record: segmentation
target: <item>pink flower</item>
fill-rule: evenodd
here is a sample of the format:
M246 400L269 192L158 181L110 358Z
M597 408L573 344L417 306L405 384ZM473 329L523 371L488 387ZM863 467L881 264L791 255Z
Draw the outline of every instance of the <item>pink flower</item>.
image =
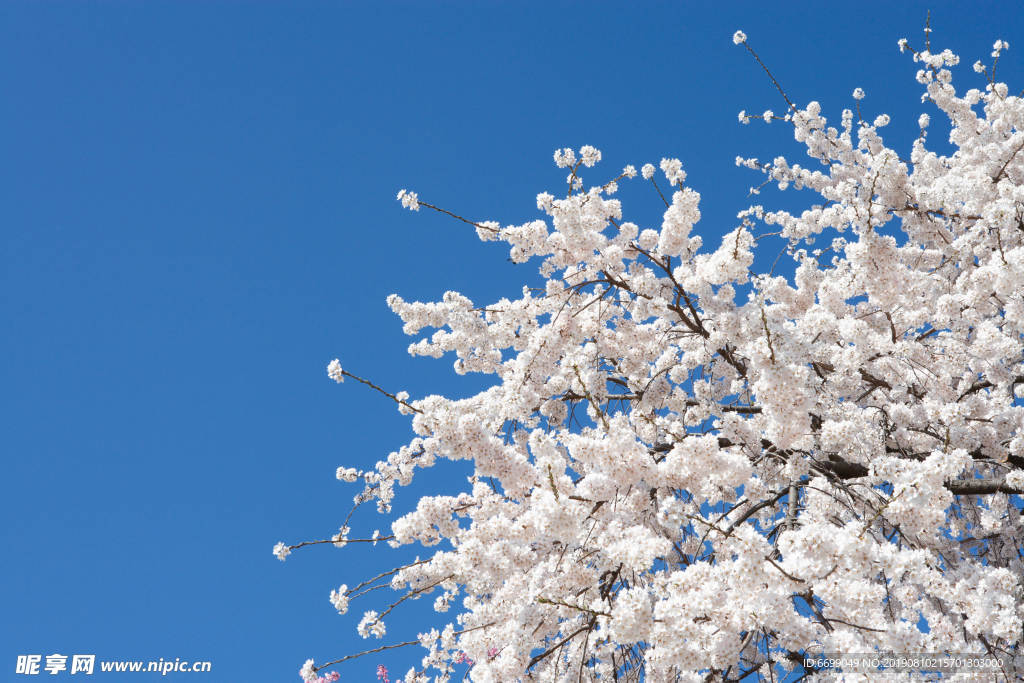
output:
M495 647L492 647L488 649L487 655L489 658L493 658L497 656L500 652L499 648Z
M388 676L388 672L387 668L383 665L378 665L377 670L377 678L383 682L381 683L390 683Z

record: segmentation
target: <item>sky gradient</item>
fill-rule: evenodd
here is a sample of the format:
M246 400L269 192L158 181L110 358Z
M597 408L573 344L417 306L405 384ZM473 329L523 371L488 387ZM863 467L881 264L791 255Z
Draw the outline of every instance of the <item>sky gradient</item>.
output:
M737 112L785 108L760 66L730 38L741 27L796 103L817 99L834 122L856 86L865 88L864 115L891 114L887 137L908 150L922 110L914 63L895 46L901 36L920 47L927 4L919 3L653 3L33 2L14 0L0 4L0 294L3 420L0 429L0 542L8 550L0 568L0 680L32 680L14 673L17 654L90 653L107 660L210 660L211 674L170 674L161 680L295 682L303 659L322 661L415 636L433 599L421 601L380 640L362 641L354 632L362 611L387 605L389 596L354 602L348 616L337 616L327 599L331 589L389 568L404 555L388 549L309 547L280 564L270 553L274 543L327 538L338 529L358 488L333 479L339 464L365 468L411 438L408 423L387 400L354 383L336 386L324 372L330 359L392 391L463 396L487 386L487 378L454 376L450 360L410 359L400 321L383 304L388 293L429 302L454 289L483 304L518 292L537 278L535 264L513 266L500 245L480 243L467 226L430 212L408 213L394 199L401 187L474 219L519 223L539 217L534 198L541 190L562 191L565 174L551 162L554 148L595 144L605 156L587 180L605 181L625 166L678 156L702 199L700 232L709 247L734 226L760 176L733 164L737 155L805 161L788 128L778 123L738 125ZM984 87L969 65L988 56L996 37L1010 41L998 71L1016 93L1024 84L1024 12L1006 4L932 2L933 44L960 53L959 87ZM424 651L410 648L338 666L343 681L373 681L379 663L402 675ZM660 226L659 199L638 179L622 190L625 211L643 227ZM401 493L395 509L407 509L423 493L457 491L462 470L438 468ZM355 517L355 536L388 530L389 520L371 512ZM811 198L793 192L756 199L767 206L798 206ZM147 681L161 676L96 673L98 680Z

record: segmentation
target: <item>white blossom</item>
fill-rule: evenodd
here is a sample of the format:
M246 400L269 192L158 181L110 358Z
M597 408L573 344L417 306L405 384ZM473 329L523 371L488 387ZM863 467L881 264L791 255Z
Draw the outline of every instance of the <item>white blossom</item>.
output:
M349 600L346 594L348 590L347 584L342 584L339 588L331 591L330 596L330 602L340 614L345 614L348 609Z
M348 543L348 537L351 529L346 525L343 525L337 534L333 535L331 539L333 546L337 548L344 548Z
M328 376L338 383L342 383L344 380L344 375L339 359L334 359L328 364L327 369Z
M273 553L279 560L283 562L286 560L287 556L291 554L291 550L286 544L282 542L278 542L273 549Z
M298 673L306 683L316 683L318 676L314 669L314 659L307 659Z
M371 610L367 610L358 625L357 632L364 638L368 638L372 636L378 639L382 638L386 632L385 624L380 620L378 612Z
M686 172L682 170L682 162L678 159L665 159L663 158L660 163L660 167L667 179L670 185L682 184L686 178Z
M411 210L418 211L420 207L417 193L408 191L403 189L397 193L397 198L401 203L403 207Z
M574 151L570 148L565 148L563 149L559 149L554 152L554 158L556 165L560 168L573 167L576 163L576 156Z
M586 145L580 148L580 159L582 164L586 167L592 167L601 160L601 151L592 146Z
M359 478L361 474L359 470L355 468L338 467L336 471L336 478L339 480L350 483L354 482Z

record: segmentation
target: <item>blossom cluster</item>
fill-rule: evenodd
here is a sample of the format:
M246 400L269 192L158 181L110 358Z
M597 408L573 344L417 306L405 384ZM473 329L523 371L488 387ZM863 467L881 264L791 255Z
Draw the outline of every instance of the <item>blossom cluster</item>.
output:
M808 161L739 159L779 188L813 191L821 200L802 211L750 206L709 250L697 233L701 198L677 159L641 165L637 182L669 183L661 225L644 228L630 221L607 183L587 188L578 172L602 161L593 146L555 151L555 165L570 170L569 191L537 196L541 217L516 226L477 223L480 238L505 243L514 262L537 260L542 281L515 296L482 306L454 291L430 303L387 300L410 336L434 329L409 347L411 355L454 356L455 371L492 375L495 385L469 398L395 396L416 437L366 471L342 465L336 477L365 485L356 502L375 501L383 514L420 470L447 460L472 464L468 485L459 495L425 496L391 524L390 545L428 547L432 554L397 568L380 582L410 599L434 592L439 614L462 605L448 626L420 634L424 666L405 675L405 682L425 681L428 667L450 677L455 664L471 663L472 681L577 680L585 668L589 679L702 681L709 670L770 674L773 661L791 669L806 651L983 652L1019 656L1024 615L1019 498L1024 486L1024 101L999 82L958 92L951 83L957 55L914 50L924 99L950 124L951 154L928 148L929 114L919 118L921 134L904 153L888 147L881 133L890 117L861 118L864 90L852 92L859 108L830 125L817 101L757 117L789 124ZM795 268L792 277L751 274L761 230L778 233ZM364 637L382 638L387 611L366 610L356 630ZM342 614L353 598L344 584L329 597ZM404 189L398 199L411 210L425 205ZM337 359L327 367L331 379L343 379ZM291 548L279 543L273 553L283 560ZM616 181L637 176L631 164ZM732 40L751 49L739 30ZM348 542L347 525L334 541Z

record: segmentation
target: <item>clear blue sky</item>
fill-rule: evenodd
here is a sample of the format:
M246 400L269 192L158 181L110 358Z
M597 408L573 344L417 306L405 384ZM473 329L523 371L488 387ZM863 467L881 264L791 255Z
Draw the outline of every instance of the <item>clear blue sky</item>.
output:
M927 5L919 3L592 3L34 2L11 0L0 5L0 376L1 424L0 680L13 680L17 654L94 653L100 659L189 659L213 661L213 674L169 675L166 680L294 682L304 658L329 659L378 644L353 633L359 614L382 603L364 600L340 618L326 600L330 589L392 565L398 553L317 547L296 553L283 565L270 554L273 543L328 537L342 521L357 487L333 480L337 465L367 466L408 440L408 423L384 400L352 382L339 387L326 379L325 364L337 355L347 369L413 395L470 393L484 385L480 378L452 378L450 360L409 359L400 323L383 304L388 293L429 301L454 288L483 303L517 293L536 268L510 265L501 246L480 243L466 226L430 213L405 213L393 198L400 187L479 219L521 222L536 218L535 193L560 188L565 174L550 161L555 147L595 144L605 155L594 182L632 164L678 155L703 199L705 243L732 229L759 175L733 166L736 155L800 157L785 126L738 125L736 112L785 108L758 66L730 37L740 27L799 104L817 98L835 119L857 85L866 88L865 114L892 113L889 136L908 143L922 107L913 63L895 47L900 36L919 46ZM933 2L934 44L961 53L960 84L983 85L968 66L1001 37L1012 44L999 67L1015 91L1023 86L1024 15L1015 4ZM416 648L341 666L343 680L372 681L379 662L401 674L423 654ZM657 228L657 198L638 183L623 196L632 215ZM401 509L430 487L453 489L444 469L403 494ZM415 633L417 623L392 620L385 644ZM358 528L386 530L388 522L371 513L357 519ZM95 674L98 679L143 681L146 675Z

